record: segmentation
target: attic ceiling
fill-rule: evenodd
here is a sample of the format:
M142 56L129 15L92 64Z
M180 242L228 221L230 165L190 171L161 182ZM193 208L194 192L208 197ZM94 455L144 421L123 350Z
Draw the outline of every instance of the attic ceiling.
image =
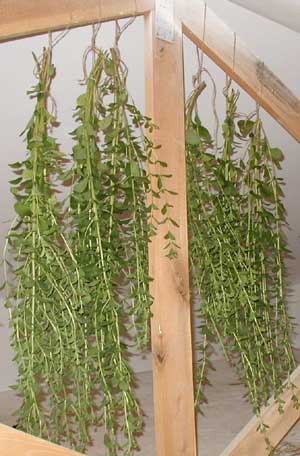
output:
M243 7L266 18L271 20L286 27L299 33L300 33L300 4L299 0L231 0L227 0L235 4Z

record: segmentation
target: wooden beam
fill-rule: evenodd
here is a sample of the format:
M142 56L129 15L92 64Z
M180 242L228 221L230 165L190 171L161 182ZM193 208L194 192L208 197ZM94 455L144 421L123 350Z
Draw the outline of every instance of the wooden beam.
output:
M300 101L267 66L250 52L242 41L200 0L192 0L186 1L182 0L181 15L183 23L183 32L235 81L255 100L300 143Z
M155 203L160 207L167 202L175 207L170 212L179 225L179 229L171 226L179 245L178 258L171 260L166 257L165 242L164 237L170 227L166 224L160 225L157 234L150 244L150 274L154 279L151 285L151 293L154 298L151 323L155 428L156 438L156 454L160 456L197 456L196 441L193 383L191 324L190 307L188 253L185 150L184 109L183 59L182 50L182 33L180 23L175 20L175 42L163 41L155 37L155 26L154 15L152 12L146 19L145 29L146 33L145 51L146 55L146 97L147 113L160 128L154 132L153 139L156 145L162 145L157 151L158 158L168 163L167 173L173 174L167 181L165 186L178 194L164 196ZM163 172L167 169L161 168Z
M18 431L10 427L0 424L0 452L1 456L66 456L80 456L78 453L68 449L48 442L25 433Z
M297 388L293 390L286 388L281 397L283 401L283 414L279 413L278 406L272 397L268 405L261 411L261 420L254 416L249 422L227 447L220 456L252 456L256 455L263 456L268 456L269 452L266 447L265 437L268 438L272 446L276 447L286 435L293 426L300 418L300 409L295 409L292 399L293 394L300 400L300 365L291 376L291 381ZM269 427L264 435L257 429L261 421Z
M154 0L0 0L0 41L5 41L43 33L86 25L97 22L107 21L131 16L142 15L148 12L153 8Z

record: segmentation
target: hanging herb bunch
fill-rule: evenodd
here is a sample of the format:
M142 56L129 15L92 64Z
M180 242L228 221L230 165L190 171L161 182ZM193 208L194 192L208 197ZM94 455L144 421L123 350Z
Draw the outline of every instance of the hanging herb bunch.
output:
M284 259L288 252L284 231L286 225L285 212L282 200L282 180L275 174L284 156L279 149L271 147L265 134L258 110L252 118L241 117L237 111L238 91L226 89L226 116L223 126L223 147L218 151L207 129L203 127L197 111L197 101L206 83L201 83L194 90L187 102L186 115L186 147L188 174L188 210L190 241L190 261L194 286L200 299L201 337L199 347L200 358L197 371L196 404L200 405L204 398L203 387L208 381L209 355L212 341L219 342L228 361L235 366L240 377L246 386L249 399L256 414L274 392L277 399L282 391L282 383L295 366L290 339L291 325L286 308L285 289L286 285Z
M56 198L56 186L54 182L62 173L64 158L58 150L58 143L49 133L57 124L55 116L48 111L47 106L51 100L50 87L55 74L55 68L52 62L52 47L43 50L41 59L35 57L37 83L29 92L30 97L36 101L34 112L26 128L27 158L22 162L18 162L11 165L18 177L11 182L12 186L11 190L17 201L15 205L16 218L8 234L7 242L11 260L4 260L12 269L13 274L6 277L7 300L6 305L10 310L13 329L12 344L16 354L15 358L19 369L19 377L16 389L23 401L18 413L18 427L24 431L56 441L62 441L62 429L66 438L73 444L72 416L74 412L80 415L71 398L70 391L79 400L84 391L83 376L77 375L81 360L81 345L84 336L78 316L78 310L82 303L80 292L80 284L78 267L63 233L61 222L62 210Z
M59 443L65 442L82 452L91 442L89 425L104 425L104 443L109 455L123 454L130 455L137 447L136 435L142 431L142 414L134 393L134 376L128 361L133 345L141 352L149 343L149 323L152 298L149 292L148 245L156 231L157 224L169 221L167 202L160 216L155 201L168 192L165 183L169 176L164 172L167 165L155 158L155 147L145 132L151 133L155 127L138 109L129 95L127 87L127 69L121 58L118 44L122 31L117 23L116 46L108 51L97 49L95 29L92 44L85 55L85 91L79 96L74 116L78 126L72 133L74 143L71 168L65 169L66 158L58 151L58 144L50 133L57 124L55 116L47 109L52 100L50 89L55 73L52 57L52 46L44 50L41 59L35 59L38 82L29 93L36 103L33 115L26 129L28 155L25 160L11 165L18 177L12 181L17 216L8 235L6 264L12 269L6 279L7 298L6 306L10 308L13 331L12 341L19 370L19 379L16 388L23 401L19 412L18 428ZM56 197L57 187L71 185L70 197L62 203ZM172 258L176 248L175 237L166 240L166 255ZM92 51L93 60L90 71L86 72L86 60ZM156 170L154 175L148 171L149 163Z
M74 167L71 171L74 182L70 199L70 215L74 222L71 244L81 269L91 300L84 315L86 327L93 339L86 347L91 364L90 371L94 373L94 392L101 391L101 421L105 428L105 443L111 455L122 449L128 454L137 446L135 435L141 431L142 423L141 413L133 391L133 374L128 363L128 349L124 339L130 330L134 330L135 344L139 349L146 348L149 338L149 321L152 299L149 293L148 244L156 229L151 215L155 199L166 190L163 185L157 185L157 179L161 182L166 175L150 175L147 169L149 162L165 168L165 163L153 160L153 143L142 133L144 129L151 132L154 127L149 118L142 115L129 96L127 86L127 69L121 59L118 43L121 34L117 24L118 36L115 47L108 51L99 50L93 44L94 61L86 82L86 91L78 98L75 116L78 125L72 134L75 141L73 152ZM117 437L118 426L122 431L125 440L119 444ZM159 190L153 191L153 181Z

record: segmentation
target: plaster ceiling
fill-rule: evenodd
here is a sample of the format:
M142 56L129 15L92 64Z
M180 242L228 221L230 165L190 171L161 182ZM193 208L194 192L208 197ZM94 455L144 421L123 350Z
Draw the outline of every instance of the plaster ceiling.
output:
M251 11L276 22L300 33L300 4L298 0L232 0L228 0L231 2L241 6L250 10Z

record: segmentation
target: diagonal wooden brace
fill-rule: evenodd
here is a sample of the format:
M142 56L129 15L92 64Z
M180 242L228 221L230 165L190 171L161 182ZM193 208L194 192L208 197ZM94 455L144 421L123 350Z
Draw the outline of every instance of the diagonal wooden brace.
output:
M253 417L248 423L232 441L221 454L221 456L268 456L269 452L266 446L266 437L274 448L279 444L293 426L300 419L300 408L295 408L292 398L294 394L300 402L300 366L291 374L290 381L296 387L292 389L287 387L281 397L283 404L283 413L279 413L278 406L273 397L267 406L262 409L261 418ZM269 428L263 433L257 430L262 421Z

